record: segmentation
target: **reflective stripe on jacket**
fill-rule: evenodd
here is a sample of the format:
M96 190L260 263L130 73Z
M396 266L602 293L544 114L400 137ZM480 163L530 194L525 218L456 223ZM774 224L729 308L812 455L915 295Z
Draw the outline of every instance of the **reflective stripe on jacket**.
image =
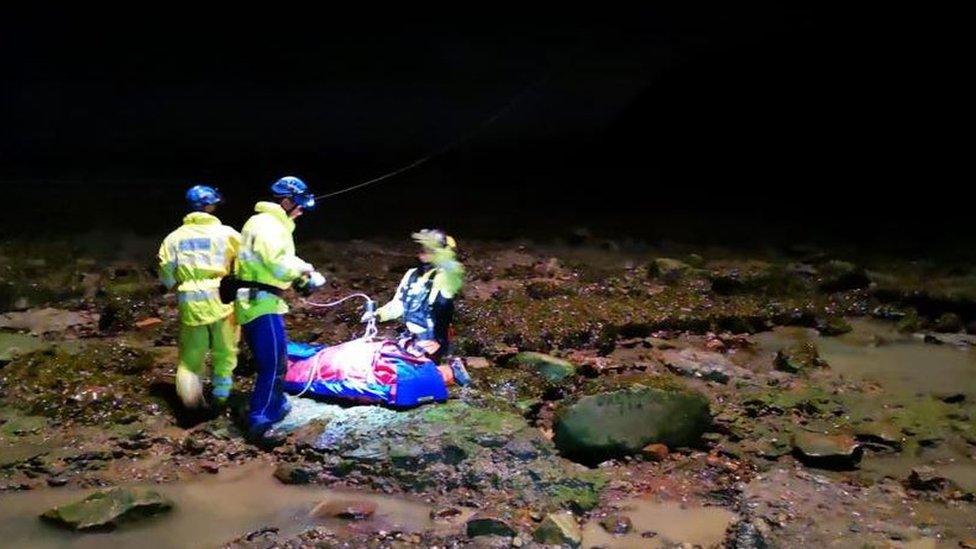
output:
M183 225L168 235L160 246L158 254L160 279L168 289L176 289L178 293L178 308L181 322L190 326L210 324L226 317L233 312L233 308L220 302L218 291L220 279L228 274L237 255L241 236L232 228L222 224L218 218L205 212L193 212L184 217Z

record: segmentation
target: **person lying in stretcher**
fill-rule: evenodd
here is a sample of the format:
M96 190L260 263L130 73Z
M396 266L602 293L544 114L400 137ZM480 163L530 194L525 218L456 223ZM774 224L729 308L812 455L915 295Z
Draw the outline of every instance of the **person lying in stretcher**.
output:
M398 340L377 340L367 337L326 348L290 343L287 372L284 379L284 390L292 394L342 399L400 407L408 407L431 401L444 402L448 396L447 387L454 384L467 385L471 380L461 360L455 357L448 366L436 364L448 352L454 308L453 300L463 285L464 268L456 259L456 240L441 231L424 229L411 236L422 247L418 254L420 265L406 272L398 287L392 300L375 312L368 309L361 320L371 325L376 321L403 319L405 329Z
M456 358L450 365L438 365L426 356L419 356L403 348L399 342L390 340L361 338L330 347L293 343L288 344L288 364L283 384L284 390L290 394L328 399L337 399L399 407L410 407L429 402L445 402L448 397L448 387L455 384L468 385L470 378L461 360Z

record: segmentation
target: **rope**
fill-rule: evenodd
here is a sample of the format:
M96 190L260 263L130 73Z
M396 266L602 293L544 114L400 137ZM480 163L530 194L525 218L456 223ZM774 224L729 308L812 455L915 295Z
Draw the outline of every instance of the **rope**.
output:
M415 168L461 145L474 137L496 121L532 91L539 87L551 78L551 71L528 86L521 92L515 96L507 103L475 128L448 144L404 166L375 178L332 192L315 196L316 200L328 198L339 195L380 182Z
M319 303L311 301L307 299L303 299L304 303L310 306L320 308L331 308L337 306L346 301L358 297L360 297L366 300L366 311L373 311L375 303L369 296L363 293L354 293L332 302L324 303ZM375 315L367 321L364 334L359 339L368 342L373 340L376 336L378 332ZM309 369L309 377L303 389L295 396L300 398L310 389L313 382L318 377L320 366L318 365Z
M303 299L304 303L313 307L322 308L331 308L339 305L348 300L359 297L366 300L366 311L374 311L375 303L370 297L364 293L354 293L332 302L324 303L319 303L311 301L307 299ZM366 325L365 334L359 339L364 339L368 341L374 339L378 332L375 315L366 321Z

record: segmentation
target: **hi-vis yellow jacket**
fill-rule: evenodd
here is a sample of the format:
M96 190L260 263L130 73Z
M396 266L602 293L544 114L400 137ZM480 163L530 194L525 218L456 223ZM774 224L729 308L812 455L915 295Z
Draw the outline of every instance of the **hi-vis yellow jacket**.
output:
M192 326L210 324L226 317L233 312L232 306L221 303L218 293L221 278L228 274L237 255L241 236L236 230L222 224L218 218L205 212L194 212L184 216L183 225L168 235L161 244L158 254L160 279L169 290L175 288L178 292L178 306L181 323Z
M294 280L313 270L312 266L295 255L295 248L292 234L296 225L280 205L269 202L258 202L255 207L256 214L247 221L242 229L241 246L235 271L239 280L260 282L286 290ZM285 314L289 308L282 298L268 292L243 288L238 291L235 301L236 318L240 324L245 324L264 314Z

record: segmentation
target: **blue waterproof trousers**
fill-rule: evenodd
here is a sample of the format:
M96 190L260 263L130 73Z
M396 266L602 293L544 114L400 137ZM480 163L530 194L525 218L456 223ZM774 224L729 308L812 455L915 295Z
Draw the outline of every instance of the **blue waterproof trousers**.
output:
M283 316L278 314L267 314L258 317L243 325L246 340L256 362L257 378L250 401L250 408L248 417L250 434L255 436L261 434L285 416L291 409L283 391L282 383L287 365L286 345L287 341Z

